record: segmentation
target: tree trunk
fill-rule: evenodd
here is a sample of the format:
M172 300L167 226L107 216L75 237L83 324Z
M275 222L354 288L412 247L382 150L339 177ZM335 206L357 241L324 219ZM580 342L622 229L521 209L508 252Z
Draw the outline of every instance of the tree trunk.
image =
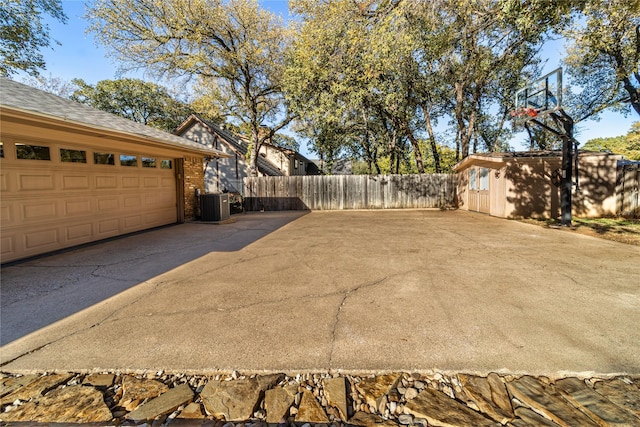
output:
M475 124L475 111L472 111L470 115L468 124L465 126L463 118L461 116L461 145L462 157L463 159L469 156L470 147L470 143L474 132Z
M396 131L394 130L389 137L390 154L389 171L392 174L397 172L394 172L394 168L396 161L397 156L396 143L397 140Z
M258 175L257 161L257 157L255 152L252 148L250 152L249 165L249 176L252 177L257 177Z
M374 147L372 155L373 159L372 158L374 167L375 165L376 174L380 175L381 173L382 175L381 169L378 162L377 153L377 149L378 148Z
M640 90L636 89L633 85L628 77L623 78L624 89L629 93L631 106L632 106L636 113L640 116Z
M367 129L365 132L364 139L360 138L360 142L364 151L367 165L367 174L373 174L373 167L376 162L375 157L371 150L371 147L369 141L369 133ZM379 169L378 165L376 164L376 168Z
M249 148L249 177L258 177L258 172L257 161L260 147L259 140L259 134L258 129L254 126L252 126L251 142Z
M465 131L466 127L464 123L463 114L463 88L462 83L456 82L455 87L456 100L455 111L455 117L458 124L458 147L460 154L458 157L466 158L468 154L469 147L468 146L468 139L465 145Z
M425 122L429 137L429 142L432 154L434 160L435 172L437 173L441 173L441 169L440 158L434 133L431 121L430 115L423 105L423 111Z
M421 152L418 141L410 130L407 129L407 135L411 143L415 158L418 171L418 173L423 174L425 173L423 160Z

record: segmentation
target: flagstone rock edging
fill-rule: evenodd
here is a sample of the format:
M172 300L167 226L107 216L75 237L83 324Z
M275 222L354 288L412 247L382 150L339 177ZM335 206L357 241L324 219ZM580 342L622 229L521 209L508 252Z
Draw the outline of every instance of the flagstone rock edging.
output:
M0 372L0 422L97 423L104 425L196 425L222 427L258 427L272 425L304 427L319 426L501 426L598 426L617 425L640 426L640 377L588 378L565 377L553 379L523 375L491 374L487 375L394 373L366 376L321 373L244 375L235 371L231 374L203 375L168 374L161 372L143 374L107 372L90 374L66 373L20 375Z

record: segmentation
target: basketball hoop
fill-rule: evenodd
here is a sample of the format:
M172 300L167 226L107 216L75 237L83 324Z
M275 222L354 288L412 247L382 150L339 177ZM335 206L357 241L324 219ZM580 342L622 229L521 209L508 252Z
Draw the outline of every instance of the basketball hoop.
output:
M537 117L538 115L539 110L535 108L529 107L523 107L514 110L510 113L512 117L521 118L528 118L524 116L527 116L533 118Z

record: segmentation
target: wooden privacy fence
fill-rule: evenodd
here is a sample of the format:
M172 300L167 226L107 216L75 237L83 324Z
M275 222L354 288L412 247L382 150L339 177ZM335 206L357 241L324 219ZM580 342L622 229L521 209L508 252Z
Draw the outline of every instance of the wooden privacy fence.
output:
M639 218L640 214L640 162L628 161L623 161L618 164L618 181L617 185L618 207L618 211L621 216Z
M456 189L457 177L453 174L423 174L421 175L353 175L262 177L248 177L244 179L244 206L247 211L317 210L378 209L426 208L451 208L456 206Z

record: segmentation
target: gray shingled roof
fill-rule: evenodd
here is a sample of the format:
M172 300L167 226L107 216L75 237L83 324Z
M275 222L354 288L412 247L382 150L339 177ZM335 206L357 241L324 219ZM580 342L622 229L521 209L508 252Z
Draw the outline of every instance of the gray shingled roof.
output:
M106 129L149 139L176 147L182 147L207 153L213 156L219 155L227 157L224 153L203 146L188 139L165 132L77 102L60 97L9 79L0 77L0 107L8 107L51 117L75 124L87 125L97 129Z
M209 121L202 119L196 115L192 115L178 128L181 128L192 119L197 120L207 127L210 131L215 133L222 138L234 149L243 155L246 155L248 151L248 144L232 133ZM258 170L263 173L270 176L282 176L285 174L274 165L263 157L258 156L257 163Z

